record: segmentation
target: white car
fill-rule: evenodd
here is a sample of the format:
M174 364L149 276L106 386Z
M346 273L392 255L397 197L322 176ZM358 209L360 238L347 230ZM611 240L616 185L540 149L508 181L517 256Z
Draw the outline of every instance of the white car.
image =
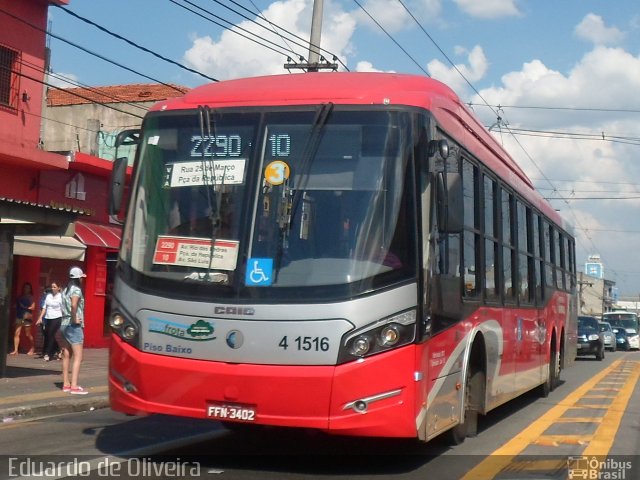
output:
M640 321L637 314L633 312L623 311L615 311L611 312L605 312L602 317L602 321L606 321L614 328L624 328L626 331L630 346L631 349L640 350L640 339L639 335L640 325Z
M604 343L605 349L612 351L616 351L617 347L616 336L613 331L611 325L607 322L599 322L600 331L603 335L604 339Z
M640 350L640 337L638 333L635 329L631 329L627 328L626 330L629 343L631 349Z

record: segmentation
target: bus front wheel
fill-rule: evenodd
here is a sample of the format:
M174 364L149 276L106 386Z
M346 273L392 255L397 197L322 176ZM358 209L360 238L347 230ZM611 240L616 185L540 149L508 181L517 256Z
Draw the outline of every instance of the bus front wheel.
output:
M449 442L455 445L461 444L468 437L476 437L478 430L478 416L482 403L485 386L485 373L481 370L473 370L468 373L465 396L464 415L461 422L448 432Z

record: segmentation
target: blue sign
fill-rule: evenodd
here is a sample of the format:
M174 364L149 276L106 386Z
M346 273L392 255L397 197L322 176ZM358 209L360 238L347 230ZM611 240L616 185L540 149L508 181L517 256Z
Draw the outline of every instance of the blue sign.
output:
M268 286L272 284L273 266L273 258L250 258L248 261L245 277L245 284L248 286Z
M603 267L601 263L585 263L585 274L589 276L601 279L603 278Z

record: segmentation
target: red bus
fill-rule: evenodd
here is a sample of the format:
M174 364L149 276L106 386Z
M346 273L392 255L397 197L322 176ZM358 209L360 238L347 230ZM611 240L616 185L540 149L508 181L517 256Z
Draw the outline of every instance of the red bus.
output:
M576 356L576 279L574 238L558 214L537 192L522 170L446 85L422 76L380 73L308 73L232 80L203 86L154 106L145 118L139 138L113 295L109 385L112 409L131 414L156 413L205 418L224 422L311 428L342 435L431 438L447 431L456 443L477 431L477 417L536 387L545 396L557 385L560 373ZM118 211L123 193L123 162L114 165L112 212Z

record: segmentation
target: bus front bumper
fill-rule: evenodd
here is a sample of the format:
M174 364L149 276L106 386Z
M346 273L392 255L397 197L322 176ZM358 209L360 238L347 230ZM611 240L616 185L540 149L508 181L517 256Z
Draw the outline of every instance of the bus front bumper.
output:
M361 360L338 366L306 366L237 364L172 357L141 352L113 335L109 363L109 387L111 408L120 412L137 415L155 413L266 425L320 429L334 434L394 437L416 437L415 382L414 378L415 346L411 345Z

